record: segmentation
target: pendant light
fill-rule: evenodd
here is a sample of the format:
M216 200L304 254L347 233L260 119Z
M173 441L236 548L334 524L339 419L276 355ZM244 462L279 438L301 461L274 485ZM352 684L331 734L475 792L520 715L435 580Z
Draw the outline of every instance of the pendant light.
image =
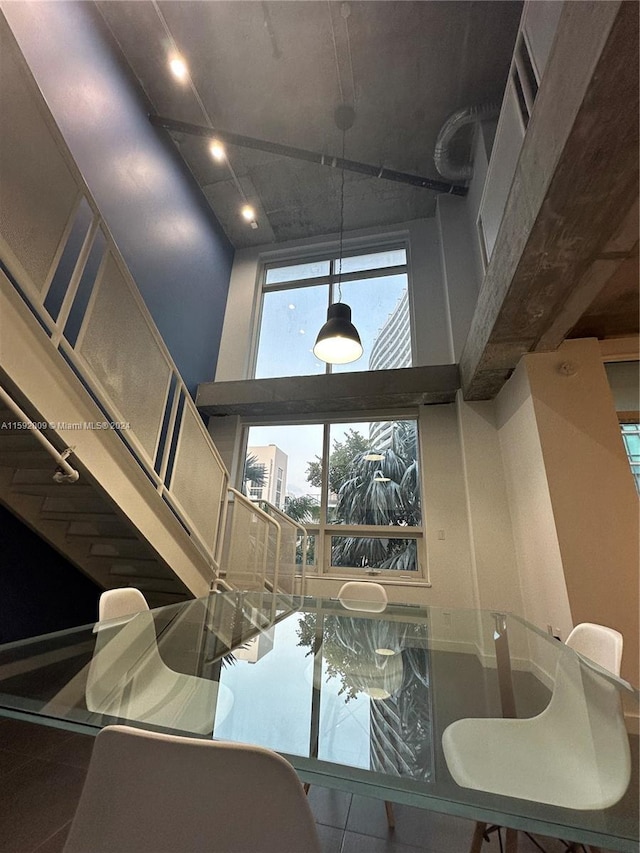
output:
M341 301L342 295L341 286L343 254L344 206L344 167L341 172L340 221L338 275L338 301L330 305L327 312L327 321L319 332L313 350L314 355L319 359L330 364L345 364L355 361L361 357L363 349L359 335L351 320L351 308ZM354 118L354 110L346 105L340 105L335 112L335 120L338 127L342 132L342 160L344 162L346 130L352 126Z

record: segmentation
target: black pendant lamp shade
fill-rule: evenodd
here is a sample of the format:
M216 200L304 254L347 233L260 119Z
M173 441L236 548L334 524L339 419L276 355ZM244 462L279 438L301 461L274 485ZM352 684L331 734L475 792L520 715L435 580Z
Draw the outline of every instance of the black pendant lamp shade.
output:
M362 355L363 349L359 335L351 320L351 308L346 304L339 301L329 306L327 314L327 321L319 332L313 351L314 355L322 361L333 364L343 364L355 361Z

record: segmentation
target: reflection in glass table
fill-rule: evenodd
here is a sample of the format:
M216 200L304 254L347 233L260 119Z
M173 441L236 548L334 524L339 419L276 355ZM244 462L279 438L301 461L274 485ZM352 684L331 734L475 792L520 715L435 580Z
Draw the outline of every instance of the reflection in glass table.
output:
M390 604L382 613L364 612L335 600L285 597L256 593L215 593L206 598L0 647L0 714L90 733L117 721L147 728L262 745L278 751L291 761L303 781L619 851L638 850L638 774L637 737L625 733L622 706L637 716L638 693L626 683L578 657L574 652L515 616L488 612L447 610Z

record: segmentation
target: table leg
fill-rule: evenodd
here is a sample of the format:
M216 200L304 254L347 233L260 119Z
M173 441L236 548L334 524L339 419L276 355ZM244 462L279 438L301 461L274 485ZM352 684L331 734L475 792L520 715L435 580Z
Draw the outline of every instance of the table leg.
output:
M481 853L485 833L487 824L482 822L476 822L475 828L469 853Z
M517 853L518 847L518 830L506 827L506 840L505 853Z

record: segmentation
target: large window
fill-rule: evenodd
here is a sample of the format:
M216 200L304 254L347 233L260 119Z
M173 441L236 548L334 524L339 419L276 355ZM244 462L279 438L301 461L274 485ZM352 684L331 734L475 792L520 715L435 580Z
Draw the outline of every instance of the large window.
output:
M274 426L257 426L249 428L248 445L252 454L259 454L261 447L275 446L286 458L287 480L282 483L285 512L306 526L313 536L308 562L315 564L320 572L338 575L383 575L389 573L407 578L426 578L423 539L417 423L414 418Z
M406 249L399 247L343 257L341 281L338 285L339 259L335 257L283 265L266 265L263 274L262 308L254 374L256 379L339 372L408 367L412 365L411 338ZM361 337L364 353L358 361L350 364L329 366L317 359L312 352L316 336L326 319L328 305L341 300L352 308L352 317Z
M623 440L638 492L640 495L640 424L636 423L623 423L621 426Z

